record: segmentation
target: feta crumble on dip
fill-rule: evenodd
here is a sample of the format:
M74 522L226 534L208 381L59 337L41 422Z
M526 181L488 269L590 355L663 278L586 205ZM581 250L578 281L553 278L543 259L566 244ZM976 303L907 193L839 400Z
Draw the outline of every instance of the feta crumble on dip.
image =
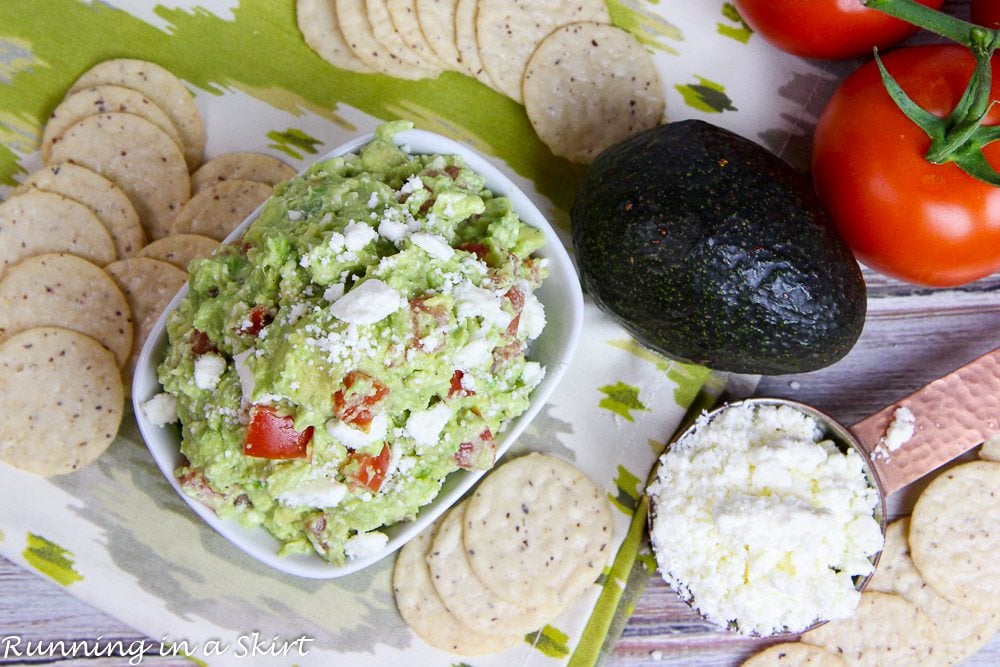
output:
M535 293L547 273L546 260L532 256L544 243L544 233L521 222L509 200L487 191L483 179L452 155L411 155L391 141L408 123L381 126L374 140L358 152L318 163L301 176L279 185L243 238L190 265L190 291L168 320L169 353L158 370L163 389L176 400L185 464L175 472L184 490L222 516L265 528L281 542L283 554L315 551L335 565L375 552L387 543L381 528L410 517L436 497L447 474L457 469L487 469L495 462L494 436L529 406L530 394L544 376L544 367L526 358L529 342L541 334L546 314Z
M791 406L738 402L709 416L705 415L661 457L657 477L648 489L653 509L651 536L659 567L664 579L710 621L745 634L765 636L786 632L797 633L817 622L850 616L860 600L857 579L873 572L873 557L881 550L883 538L876 512L881 500L867 478L864 458L853 449L842 450L826 436L818 420Z

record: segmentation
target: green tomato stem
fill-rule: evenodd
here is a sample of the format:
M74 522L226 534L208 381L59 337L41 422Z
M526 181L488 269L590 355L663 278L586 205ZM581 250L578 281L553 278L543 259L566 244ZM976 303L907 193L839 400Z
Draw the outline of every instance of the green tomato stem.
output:
M954 163L971 176L990 184L1000 186L1000 174L988 164L982 152L983 146L997 138L996 128L987 128L981 124L992 103L992 55L1000 45L1000 32L977 25L928 7L913 0L863 0L864 5L928 30L969 48L975 57L976 67L961 98L949 115L942 119L927 112L914 103L892 77L875 54L883 82L890 96L908 118L924 130L932 141L924 157L933 164Z
M985 28L934 9L913 0L863 0L863 4L869 8L877 10L947 38L952 41L972 47L971 31L976 30L992 32Z

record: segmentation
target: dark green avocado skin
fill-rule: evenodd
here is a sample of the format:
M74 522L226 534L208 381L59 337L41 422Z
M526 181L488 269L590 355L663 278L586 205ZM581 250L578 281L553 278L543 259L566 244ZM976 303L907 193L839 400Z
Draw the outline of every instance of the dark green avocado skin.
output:
M703 121L689 120L661 125L627 139L599 155L589 168L571 208L572 236L582 283L593 299L644 344L668 357L724 371L771 375L807 372L828 366L844 356L855 344L865 323L866 285L854 255L828 222L808 180L768 150L743 137Z

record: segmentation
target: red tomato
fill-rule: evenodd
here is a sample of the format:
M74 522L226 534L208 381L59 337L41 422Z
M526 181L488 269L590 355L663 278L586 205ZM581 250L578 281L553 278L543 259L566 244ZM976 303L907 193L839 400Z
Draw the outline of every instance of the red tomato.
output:
M297 431L294 426L294 419L290 416L281 416L270 406L254 405L250 411L250 423L247 429L244 445L244 454L248 456L271 459L283 459L306 458L308 454L308 445L313 434L313 427L308 427L303 431Z
M491 431L488 427L484 427L476 436L469 440L461 442L453 457L456 463L460 468L472 470L485 470L491 468L495 461L496 444Z
M1000 29L1000 0L972 0L971 5L971 21L978 24L993 29Z
M390 462L390 448L388 444L384 444L380 453L376 456L356 451L350 452L347 460L341 469L348 481L354 485L365 489L373 493L377 493L381 487Z
M780 49L803 57L829 59L841 59L872 54L873 45L883 48L899 43L917 30L915 26L864 6L861 0L733 0L740 14L753 30ZM918 0L922 4L939 9L945 0Z
M351 371L344 378L343 387L335 392L333 397L334 413L337 418L355 428L368 432L380 402L388 395L389 389L385 384L361 371Z
M874 62L868 62L848 77L831 97L820 118L815 132L812 158L813 182L833 222L860 260L872 268L905 281L932 286L954 286L980 278L1000 269L1000 189L968 176L954 164L933 164L924 159L930 140L920 128L904 116L886 92ZM909 47L890 52L882 59L888 71L917 104L936 116L945 117L960 98L974 67L974 58L966 47L945 45ZM1000 167L1000 143L987 145L983 153L994 168ZM988 124L1000 123L1000 111L994 111L985 119ZM1000 85L994 76L992 98L1000 96Z

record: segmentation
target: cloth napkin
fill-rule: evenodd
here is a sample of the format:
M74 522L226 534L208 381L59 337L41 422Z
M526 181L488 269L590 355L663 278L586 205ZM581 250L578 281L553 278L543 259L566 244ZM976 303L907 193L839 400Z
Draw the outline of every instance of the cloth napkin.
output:
M521 106L465 76L448 72L433 80L413 82L336 70L306 47L295 25L294 3L269 0L108 0L104 2L9 0L0 4L0 196L41 165L38 149L44 121L75 79L95 63L115 56L152 60L177 74L195 95L207 129L206 158L238 149L268 152L300 168L319 155L389 119L405 118L422 128L457 138L492 158L564 233L569 230L568 209L584 168L553 157L537 138ZM252 657L302 665L454 664L460 660L428 647L407 628L395 610L390 583L393 558L347 578L319 581L284 575L253 560L203 523L174 492L152 461L129 412L113 445L96 463L71 475L42 479L0 464L0 553L149 636L148 644L124 647L126 655L178 655L213 665L244 664ZM632 573L649 561L639 557L645 524L642 492L656 458L689 410L709 406L732 380L695 366L671 362L644 349L587 299L583 337L573 363L548 404L510 452L539 451L569 459L606 490L614 509L616 554L600 583L517 649L468 662L478 665L594 664L607 640L616 636L639 587ZM654 56L667 96L667 119L700 117L751 137L800 166L805 162L805 136L838 74L773 50L750 33L730 3L719 1L608 0L614 23L633 32Z

